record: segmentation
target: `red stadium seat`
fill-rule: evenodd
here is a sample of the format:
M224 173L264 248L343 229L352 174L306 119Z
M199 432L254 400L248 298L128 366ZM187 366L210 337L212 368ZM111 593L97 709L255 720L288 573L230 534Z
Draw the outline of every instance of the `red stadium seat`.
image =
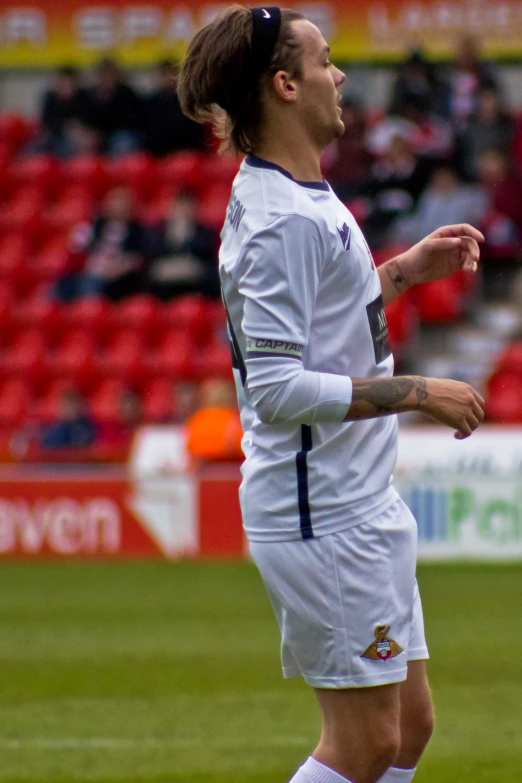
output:
M128 386L120 379L110 378L102 381L90 396L89 401L89 409L92 416L96 421L104 422L107 421L115 421L119 419L120 398L122 393Z
M66 379L83 389L89 388L94 382L93 368L95 348L95 343L92 335L81 329L77 329L66 333L56 349L47 358L46 365L48 373L53 377L61 379Z
M199 190L204 178L204 173L202 163L204 159L199 153L186 151L173 153L167 156L158 163L157 175L157 182L166 184L174 188Z
M110 321L111 327L129 329L134 331L144 338L151 334L158 324L160 308L157 301L152 297L145 294L133 296L116 304L111 308L110 315Z
M16 302L12 306L12 324L15 329L20 330L24 328L33 328L40 331L52 340L59 325L59 315L60 305L50 297L37 294L33 296Z
M412 336L417 320L415 309L406 295L396 299L385 308L387 322L391 347L394 352L399 352L408 342Z
M5 143L13 154L19 151L22 146L28 141L33 132L33 124L20 114L3 113L0 116L0 142Z
M139 216L142 221L148 225L153 225L166 219L170 211L172 202L177 192L177 188L169 184L161 184L154 192L148 201L143 204L139 210Z
M195 347L187 330L178 328L167 331L162 337L157 347L147 352L144 358L144 370L147 377L157 376L168 377L173 380L180 378L192 378L194 374L194 363Z
M0 229L7 231L18 231L22 232L26 235L34 236L40 226L42 221L41 216L44 203L42 191L37 185L24 185L15 190L0 212Z
M145 342L143 336L133 329L122 329L111 336L104 350L98 353L95 359L96 370L99 376L117 377L131 386L140 382L145 352L144 348Z
M77 157L63 163L61 174L63 183L76 186L84 189L86 193L90 193L96 198L100 198L106 192L109 182L109 178L106 170L104 157L93 155L87 156Z
M229 344L219 341L214 341L201 350L197 355L195 359L195 368L196 374L199 379L214 377L232 379L232 359Z
M152 157L146 153L142 152L137 152L125 156L109 159L106 164L106 169L107 175L112 186L123 185L131 188L140 195L140 199L146 199L151 193L156 182L156 163Z
M19 233L10 233L4 235L0 240L0 279L5 282L9 281L11 285L16 285L25 274L25 270L31 250L31 246L26 236Z
M505 386L503 389L499 389L489 395L485 407L486 420L492 423L503 424L522 424L522 379L519 378L518 384L510 385Z
M174 413L174 399L173 385L171 380L166 378L158 378L147 384L144 390L143 403L143 411L144 417L147 422L155 423L166 422L172 420Z
M67 235L59 233L50 236L45 240L39 251L34 257L28 267L30 276L37 276L40 280L55 281L67 270L69 256L68 247L68 239Z
M210 338L212 326L212 306L200 296L185 296L173 300L160 308L159 313L160 322L165 328L185 331L189 339L201 344Z
M86 222L92 218L94 207L92 193L76 185L72 185L63 189L60 194L58 200L52 204L48 205L44 212L44 222L52 229L71 229L79 223Z
M218 232L222 229L225 220L227 208L230 200L230 187L222 184L211 184L204 189L198 213L198 219Z
M458 279L453 276L419 286L415 290L415 296L419 317L422 322L441 323L454 321L462 315L462 297Z
M32 383L41 378L44 365L44 358L46 347L46 339L39 329L28 329L17 333L10 347L0 352L0 373L5 378L21 378Z
M64 392L71 389L72 385L70 380L61 378L63 379L53 380L47 384L43 393L33 404L31 413L34 420L41 424L46 424L58 418L60 411L60 402Z
M107 300L101 297L88 297L63 306L61 315L65 328L78 328L94 335L95 339L99 342L110 334L110 316L113 305Z
M36 155L21 159L12 164L11 175L15 183L22 185L30 185L39 188L46 196L50 196L57 190L60 180L60 164L55 158L49 155L41 154L43 155Z
M31 390L29 385L22 379L11 379L4 382L0 389L0 426L5 427L17 427L23 424L29 412L31 400Z
M230 196L230 187L238 172L241 161L236 155L230 154L225 155L210 155L205 158L202 165L205 183L219 184L227 188Z
M505 371L509 373L517 373L522 374L522 342L518 341L512 341L505 349L500 356L497 362L497 370L501 371Z

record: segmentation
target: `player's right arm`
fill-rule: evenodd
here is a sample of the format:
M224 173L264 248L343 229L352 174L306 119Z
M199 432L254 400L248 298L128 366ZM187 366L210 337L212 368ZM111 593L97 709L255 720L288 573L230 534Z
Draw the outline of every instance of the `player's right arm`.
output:
M305 370L300 356L308 342L321 269L327 254L322 246L321 234L309 219L296 215L282 216L251 238L238 268L236 282L244 301L243 316L241 327L246 339L246 352L244 358L244 380L250 401L261 422L271 425L298 423L337 423L417 410L439 422L455 428L458 439L469 436L483 418L483 399L466 384L449 380L427 379L411 376L375 379L356 379L334 374Z
M419 411L440 423L456 429L455 436L459 440L470 436L484 418L484 399L468 384L453 380L428 378L417 376L400 376L391 378L373 379L352 379L352 401L344 421L351 421L410 411Z

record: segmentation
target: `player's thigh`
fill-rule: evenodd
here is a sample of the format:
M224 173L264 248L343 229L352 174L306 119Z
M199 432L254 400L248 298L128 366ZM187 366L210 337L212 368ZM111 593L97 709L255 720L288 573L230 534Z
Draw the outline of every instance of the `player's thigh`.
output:
M374 687L342 689L315 689L323 720L323 738L330 738L349 744L354 736L364 741L371 735L375 736L381 731L390 732L396 740L399 736L400 722L400 695L403 682Z
M401 725L402 745L423 745L428 741L433 729L433 709L431 693L428 677L426 660L413 660L408 662L408 670L407 679L400 685Z
M402 501L397 501L378 517L342 532L310 540L251 544L252 555L262 575L281 627L284 676L302 675L313 688L328 689L366 688L396 683L406 679L413 610L417 527Z

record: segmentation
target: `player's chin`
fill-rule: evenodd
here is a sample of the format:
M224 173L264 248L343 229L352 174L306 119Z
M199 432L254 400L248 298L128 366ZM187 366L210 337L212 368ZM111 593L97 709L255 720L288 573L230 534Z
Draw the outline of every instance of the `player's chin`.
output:
M337 118L334 128L334 134L335 138L337 138L343 135L345 130L345 126L341 119Z

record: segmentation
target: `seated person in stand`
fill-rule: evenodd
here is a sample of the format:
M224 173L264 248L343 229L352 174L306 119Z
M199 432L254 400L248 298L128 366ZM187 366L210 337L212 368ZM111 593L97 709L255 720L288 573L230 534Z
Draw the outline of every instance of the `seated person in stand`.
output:
M456 158L459 162L463 173L468 179L476 179L478 174L478 162L482 153L491 149L497 150L507 156L511 152L514 136L514 122L507 112L499 90L492 87L485 87L478 93L476 110L470 118L466 128L459 134Z
M241 448L242 430L233 383L227 380L214 378L204 382L201 389L202 407L186 421L187 435L187 447L190 454L194 459L210 460L215 459L242 459L243 455Z
M72 245L69 257L69 271L58 282L55 290L58 298L67 301L81 296L102 295L116 301L139 291L147 241L144 228L133 216L133 199L129 188L118 187L109 191L105 199L101 215L90 224L80 224L73 232Z
M183 294L200 293L213 298L219 297L219 285L217 251L218 240L214 231L197 220L197 201L194 194L183 190L173 200L170 214L166 221L153 232L150 254L153 260L148 269L148 289L153 295L162 300L167 300Z
M124 449L129 447L137 429L143 423L142 406L142 401L139 395L132 388L127 388L122 391L119 399L118 412L118 417L111 421L107 421L99 425L99 441L101 446L117 449Z
M358 195L368 176L372 158L367 146L367 128L366 115L363 107L354 100L348 98L343 101L341 118L346 130L336 141L333 146L333 159L331 163L330 183L337 196L343 201L354 197Z
M450 165L441 165L434 172L427 187L421 195L413 213L399 218L392 228L390 239L400 243L415 244L441 226L453 223L469 223L476 224L485 212L487 205L487 194L481 186L465 184L460 181L455 170Z
M144 145L146 150L157 156L162 156L180 150L194 149L199 150L204 149L205 133L204 126L196 123L184 115L181 109L177 93L178 68L170 60L164 60L157 67L157 88L145 101L145 108Z
M82 395L75 389L71 389L64 392L60 401L59 412L57 420L47 425L43 430L41 437L41 448L82 448L90 446L96 438L96 426L88 414L85 401Z
M74 67L64 66L57 69L54 74L50 88L44 94L41 111L41 132L38 138L30 144L26 151L30 153L49 153L65 158L94 152L97 147L97 136L96 132L87 128L82 122L86 104L87 96L86 90L80 86L78 72Z
M432 163L415 154L408 132L392 136L387 142L372 167L365 194L370 199L370 209L365 224L365 231L370 247L379 248L389 241L390 228L396 219L411 212L414 208L421 193L426 184L432 168Z
M508 157L500 151L495 149L489 149L484 151L478 156L477 169L480 183L487 193L488 203L488 209L481 222L481 228L485 237L485 256L494 249L509 247L513 250L515 245L519 244L522 237L522 179L517 170L511 166Z
M86 99L82 115L83 124L98 134L100 152L117 155L130 153L139 148L140 134L143 128L144 112L142 99L126 81L117 63L106 57L95 68L95 84L86 91Z
M200 393L199 387L196 382L187 380L176 381L173 385L173 409L174 413L171 424L185 424L190 417L198 410Z

